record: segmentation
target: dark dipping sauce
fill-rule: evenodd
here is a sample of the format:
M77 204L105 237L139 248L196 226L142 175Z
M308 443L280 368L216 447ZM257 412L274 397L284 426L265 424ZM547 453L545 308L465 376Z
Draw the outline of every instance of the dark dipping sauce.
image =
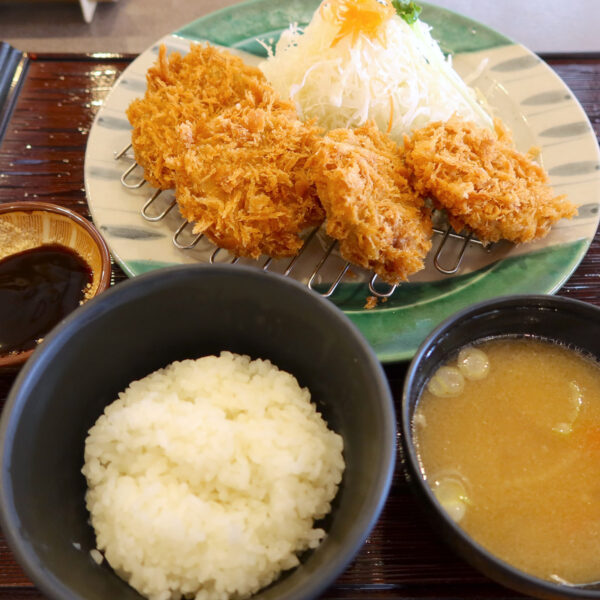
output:
M55 244L49 244L16 253L0 260L0 355L31 350L60 321L77 307L85 297L86 289L93 280L92 271L88 264L71 249Z

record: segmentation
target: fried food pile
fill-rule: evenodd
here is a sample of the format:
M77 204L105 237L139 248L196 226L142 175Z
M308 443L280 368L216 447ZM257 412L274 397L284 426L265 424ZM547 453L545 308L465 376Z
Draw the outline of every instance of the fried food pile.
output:
M163 189L174 188L182 216L194 224L194 233L203 233L216 244L240 256L257 258L262 254L278 257L295 255L302 245L301 232L307 227L322 222L324 213L303 165L311 153L319 130L299 120L292 105L277 96L258 69L246 65L237 57L208 45L194 45L185 57L173 52L167 59L165 46L161 47L157 64L148 71L146 95L130 104L127 115L133 127L132 142L137 162L143 167L145 177L151 185Z
M374 271L383 280L395 285L421 269L431 247L432 225L426 198L445 211L454 230L470 229L484 243L505 239L519 244L545 236L556 221L576 215L576 207L562 196L554 197L543 169L533 161L533 155L518 153L507 130L497 121L494 132L454 117L445 122L433 123L406 136L401 149L371 122L355 129L339 129L327 132L299 119L293 104L280 98L258 69L245 65L241 59L210 46L193 44L188 55L168 54L162 45L157 62L148 72L145 97L133 101L126 113L132 125L132 147L148 183L160 189L174 188L181 214L215 244L239 256L257 258L264 254L275 258L296 255L303 243L302 232L325 221L327 234L339 241L340 252L347 261Z

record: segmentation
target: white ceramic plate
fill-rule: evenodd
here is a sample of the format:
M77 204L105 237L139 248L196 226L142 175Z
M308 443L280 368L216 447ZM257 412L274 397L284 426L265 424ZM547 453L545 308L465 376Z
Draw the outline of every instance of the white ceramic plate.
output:
M431 5L425 5L421 18L431 26L443 49L453 54L454 66L464 76L480 73L471 84L479 89L496 115L512 129L517 146L524 151L535 145L541 147L541 160L557 193L566 193L579 208L578 218L558 223L544 240L521 246L500 243L488 251L471 242L457 273L445 276L434 267L436 240L425 270L403 285L385 302L370 310L363 309L370 292L366 282L370 275L353 268L330 298L351 317L368 339L383 362L410 358L430 330L448 315L476 301L512 293L553 293L565 282L584 256L598 227L600 200L600 155L597 141L586 115L572 93L547 65L524 47L467 18ZM133 160L129 157L114 158L130 141L130 127L124 112L131 101L145 92L145 72L156 59L159 44L164 42L170 50L187 51L191 42L205 40L238 51L250 62L258 62L265 52L257 40L273 41L290 22L307 23L318 4L315 0L251 0L201 18L151 46L125 70L106 99L91 128L85 160L85 184L93 219L104 235L115 258L129 276L173 264L208 262L216 249L203 240L195 249L181 250L174 245L173 236L182 222L176 208L160 221L148 222L139 212L154 192L147 183L134 190L121 185L121 176ZM321 240L314 239L309 252L296 265L291 275L306 282L322 253ZM327 290L343 263L334 256L314 280L319 291ZM439 259L442 265L452 265L462 242L450 240ZM165 191L146 212L155 216L169 204L173 194ZM268 268L282 273L289 261L274 261ZM125 180L132 185L140 176L138 167ZM183 244L191 240L188 228L178 238ZM223 251L213 258L219 262L232 259Z

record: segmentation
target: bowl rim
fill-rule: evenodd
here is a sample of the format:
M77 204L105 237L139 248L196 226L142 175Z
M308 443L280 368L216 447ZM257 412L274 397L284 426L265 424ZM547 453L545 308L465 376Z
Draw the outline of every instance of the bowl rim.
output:
M512 588L530 594L537 591L540 597L557 598L577 598L600 599L600 590L587 589L582 586L567 586L549 581L527 573L513 566L486 549L463 530L447 513L439 504L423 475L414 441L410 411L410 398L413 394L415 381L422 364L428 360L429 354L437 342L445 333L474 316L510 309L534 310L539 309L584 313L600 318L600 307L578 299L561 296L538 294L519 294L498 297L479 302L454 313L441 322L425 339L420 345L408 368L402 391L400 423L401 436L403 449L411 474L412 488L416 485L420 494L425 497L425 502L450 533L458 542L458 547L471 549L475 555L475 561L463 555L463 558L490 577L485 569L487 565L502 572L506 579L495 579L504 585L509 586L505 581L514 581L519 582Z
M371 346L351 320L329 301L313 293L299 282L275 273L264 272L249 266L231 265L184 264L167 267L145 273L135 278L126 280L109 289L100 296L94 297L71 313L51 332L34 351L31 358L19 373L10 391L0 418L0 525L10 546L23 570L48 597L82 600L41 564L31 543L27 542L19 533L17 510L13 500L13 490L10 478L10 462L16 429L26 402L28 389L51 364L54 356L87 321L105 312L117 297L122 304L160 286L168 286L170 281L184 275L202 277L203 273L214 277L233 276L242 283L245 278L271 279L275 286L293 288L315 306L320 306L332 320L337 320L355 341L362 358L372 373L371 386L376 387L385 425L380 437L384 455L380 462L381 472L374 488L376 498L370 511L355 516L356 531L326 567L320 577L314 578L300 592L287 596L285 600L303 600L321 595L348 566L362 547L378 520L389 495L395 469L397 446L397 422L393 396L383 367Z
M98 285L95 296L107 289L110 285L111 271L111 258L107 243L93 223L72 210L55 204L37 201L17 201L0 204L0 215L11 212L47 212L64 216L79 224L93 240L100 252L102 268L99 276ZM22 352L0 355L0 369L17 367L25 363L36 348Z

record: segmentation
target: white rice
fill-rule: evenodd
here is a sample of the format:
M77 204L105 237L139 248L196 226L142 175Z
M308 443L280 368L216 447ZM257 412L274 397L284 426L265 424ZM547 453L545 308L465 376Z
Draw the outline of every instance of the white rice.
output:
M310 400L309 390L300 388L297 379L268 362L226 352L220 355L176 362L133 383L113 402L90 430L85 446L84 474L88 482L86 501L96 535L97 547L117 573L143 595L153 600L177 599L183 595L203 599L245 598L277 578L281 571L298 565L297 553L318 546L326 533L312 524L328 513L344 469L342 437L330 430Z

